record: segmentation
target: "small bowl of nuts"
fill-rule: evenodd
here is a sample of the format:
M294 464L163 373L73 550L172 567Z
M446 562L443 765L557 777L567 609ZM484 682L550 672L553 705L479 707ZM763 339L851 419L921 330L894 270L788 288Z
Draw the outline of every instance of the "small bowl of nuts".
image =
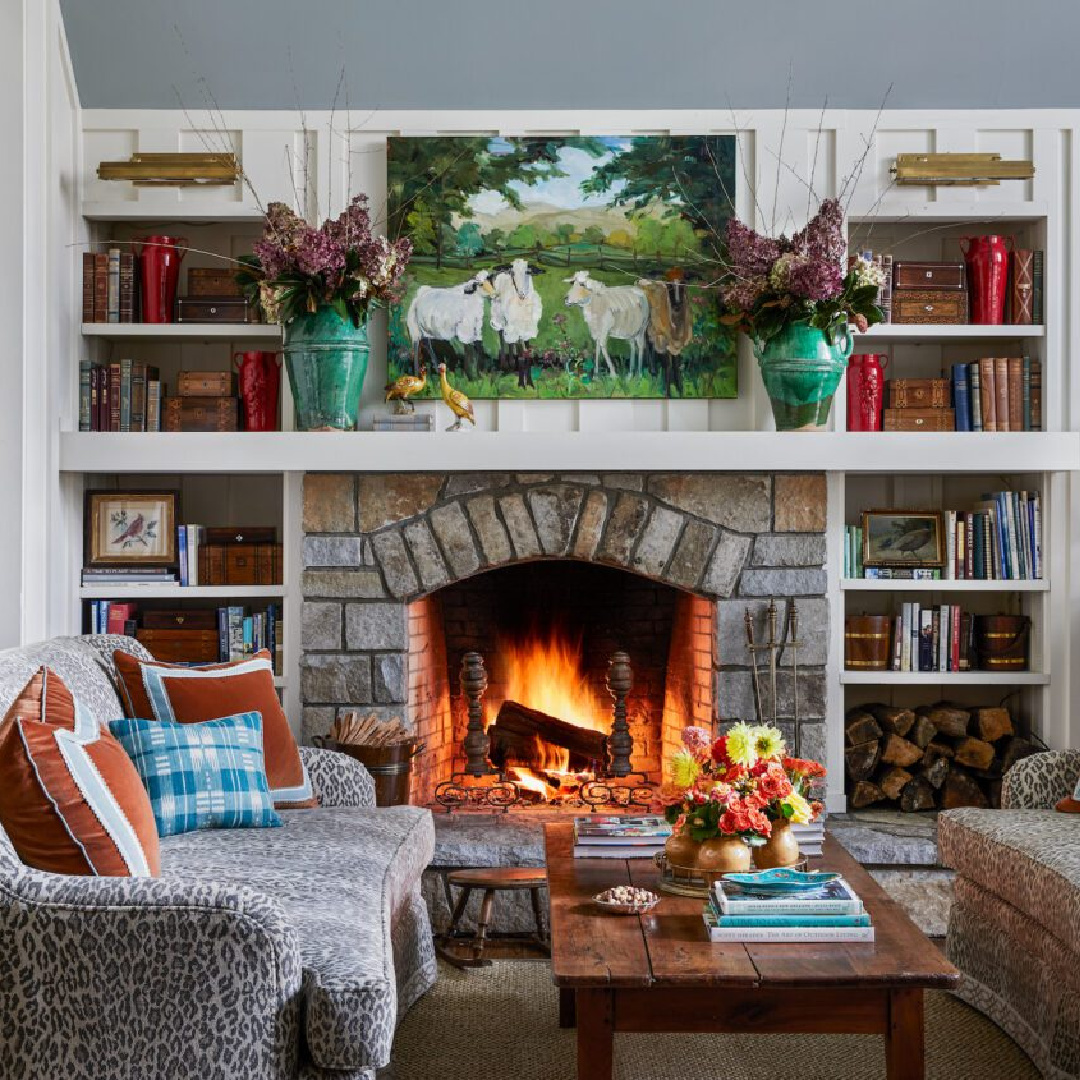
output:
M628 885L620 885L608 889L593 898L594 903L600 910L610 914L625 915L640 915L649 913L656 907L660 900L658 895L648 890Z

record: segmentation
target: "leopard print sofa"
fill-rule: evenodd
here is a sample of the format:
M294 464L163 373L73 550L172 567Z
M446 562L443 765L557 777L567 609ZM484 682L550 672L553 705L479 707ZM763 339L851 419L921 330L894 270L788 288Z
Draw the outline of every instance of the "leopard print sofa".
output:
M340 754L304 747L300 751L321 805L315 809L283 812L281 829L206 831L162 840L162 875L154 880L69 877L36 872L23 865L0 828L0 1076L37 1080L131 1080L152 1076L189 1080L370 1080L388 1063L396 1023L436 979L429 918L420 894L421 874L433 855L434 831L429 812L413 807L376 810L372 780L360 764ZM0 654L0 716L38 666L49 664L102 723L120 714L111 657L117 647L145 657L143 648L127 637L67 637Z
M1038 754L1015 764L1004 779L1001 810L963 809L941 813L938 823L939 858L957 873L947 939L947 954L963 975L958 995L995 1021L1025 1050L1046 1080L1080 1080L1080 816L1056 813L1053 804L1072 791L1080 774L1080 750Z

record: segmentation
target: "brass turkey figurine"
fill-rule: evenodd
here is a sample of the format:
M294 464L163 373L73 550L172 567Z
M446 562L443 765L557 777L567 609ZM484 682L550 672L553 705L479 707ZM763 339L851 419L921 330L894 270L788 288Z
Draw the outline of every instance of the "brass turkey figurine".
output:
M466 395L460 391L453 388L447 380L445 363L439 363L438 368L443 399L457 419L455 423L445 430L454 431L461 429L463 420L467 419L475 427L475 419L472 404Z
M385 386L385 403L396 402L396 410L399 414L406 413L415 413L415 405L408 399L424 390L427 384L427 370L425 365L421 365L418 376L409 374L403 375Z

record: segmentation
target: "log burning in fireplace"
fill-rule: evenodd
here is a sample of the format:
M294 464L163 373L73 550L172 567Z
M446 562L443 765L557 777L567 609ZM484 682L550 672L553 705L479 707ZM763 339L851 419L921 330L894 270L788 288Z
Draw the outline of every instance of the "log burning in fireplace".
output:
M603 701L590 684L584 664L581 643L554 629L546 634L533 633L517 640L499 639L493 656L494 684L501 690L501 700L488 701L487 716L494 716L487 729L490 762L496 769L545 802L572 795L585 783L604 773L608 757L607 736L612 724L611 703Z

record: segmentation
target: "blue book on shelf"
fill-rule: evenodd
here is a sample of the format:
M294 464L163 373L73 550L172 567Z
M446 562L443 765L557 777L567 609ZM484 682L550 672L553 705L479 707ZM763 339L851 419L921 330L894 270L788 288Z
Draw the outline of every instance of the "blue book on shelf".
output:
M181 587L187 587L189 583L188 552L187 547L186 526L180 525L177 530L178 534L179 566L179 575Z
M952 364L953 398L955 413L955 427L957 431L968 432L972 431L971 390L968 365L963 363Z

